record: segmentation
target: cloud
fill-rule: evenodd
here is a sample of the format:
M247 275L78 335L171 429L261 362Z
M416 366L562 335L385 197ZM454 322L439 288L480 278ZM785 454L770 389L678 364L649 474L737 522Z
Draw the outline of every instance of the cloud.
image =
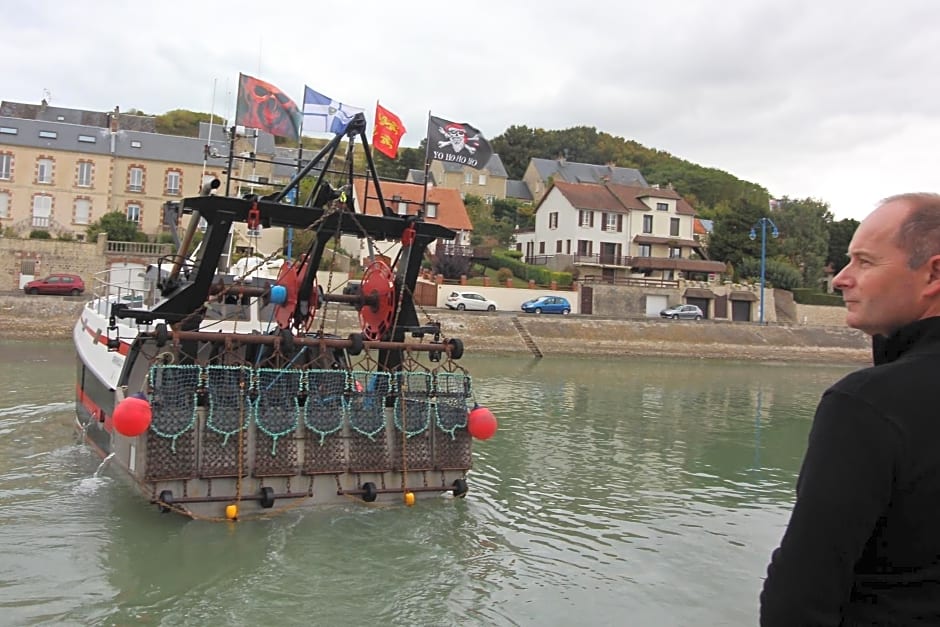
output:
M0 42L2 58L18 60L5 68L3 100L37 102L48 93L56 105L101 110L136 108L152 114L182 107L232 117L239 71L265 79L300 101L305 83L334 98L370 109L378 99L400 115L409 129L403 144L414 146L423 138L428 112L470 122L492 138L514 123L555 130L584 124L763 185L776 196L814 197L829 203L837 218L861 218L881 196L930 188L936 184L934 151L940 131L935 70L940 44L931 27L940 17L940 5L930 0L913 0L895 4L797 0L787 3L740 0L662 1L655 3L599 1L579 5L551 0L533 6L485 0L455 8L431 2L389 3L365 0L349 7L289 1L263 6L245 0L165 3L159 7L108 0L87 5L11 1L5 7L5 36Z

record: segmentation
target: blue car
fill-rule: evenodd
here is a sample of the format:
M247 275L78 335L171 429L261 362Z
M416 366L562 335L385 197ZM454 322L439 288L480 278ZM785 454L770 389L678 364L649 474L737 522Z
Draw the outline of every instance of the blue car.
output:
M521 306L522 312L539 314L546 313L553 313L567 315L571 312L571 307L569 302L566 298L557 296L540 296L538 298L524 302Z

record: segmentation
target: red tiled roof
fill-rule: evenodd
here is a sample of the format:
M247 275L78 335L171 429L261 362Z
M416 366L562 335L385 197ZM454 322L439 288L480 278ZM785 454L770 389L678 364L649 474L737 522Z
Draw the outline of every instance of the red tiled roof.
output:
M472 231L473 227L458 190L431 186L428 190L427 203L438 203L437 216L432 218L425 217L426 222L443 226L457 231ZM384 181L381 184L382 195L386 205L394 212L398 213L398 202L403 201L408 203L408 215L416 214L423 200L424 186L416 184ZM365 180L358 177L354 182L358 209L369 215L382 215L374 186L370 181L367 198ZM397 195L401 200L393 199Z

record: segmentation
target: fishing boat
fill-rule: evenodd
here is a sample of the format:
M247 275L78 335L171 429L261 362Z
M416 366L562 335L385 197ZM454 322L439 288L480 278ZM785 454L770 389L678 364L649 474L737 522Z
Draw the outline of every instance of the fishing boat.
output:
M432 242L454 239L456 232L415 215L398 215L385 205L365 132L365 119L360 113L279 191L268 196L231 197L217 194L218 181L180 204L190 220L177 252L147 269L145 288L105 282L82 310L73 332L78 359L76 427L95 451L130 477L142 496L159 509L201 519L228 520L265 516L291 508L348 501L411 504L425 496L465 496L471 460L473 397L470 375L460 364L464 343L446 335L439 321L419 319L414 296L422 259ZM285 261L275 275L238 276L218 271L234 222L253 228L281 227L313 232L313 244L296 260ZM316 279L321 260L334 253L337 237L351 234L368 242L391 241L400 244L395 260L375 256L368 262L358 290L348 293L327 291ZM350 165L339 185L329 166L343 138L347 139L347 164L356 145L362 147L368 172L357 176ZM382 211L378 216L357 211L351 194L353 177L365 175ZM306 203L284 202L306 176L315 181ZM339 310L357 323L348 333L330 332ZM206 228L196 255L186 257L198 223Z

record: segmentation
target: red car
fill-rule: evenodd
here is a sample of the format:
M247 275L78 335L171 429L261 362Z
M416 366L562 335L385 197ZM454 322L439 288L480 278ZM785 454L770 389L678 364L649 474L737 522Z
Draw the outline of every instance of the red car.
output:
M53 274L43 278L28 282L23 289L26 294L72 295L75 296L82 294L85 289L84 282L80 276L72 274Z

